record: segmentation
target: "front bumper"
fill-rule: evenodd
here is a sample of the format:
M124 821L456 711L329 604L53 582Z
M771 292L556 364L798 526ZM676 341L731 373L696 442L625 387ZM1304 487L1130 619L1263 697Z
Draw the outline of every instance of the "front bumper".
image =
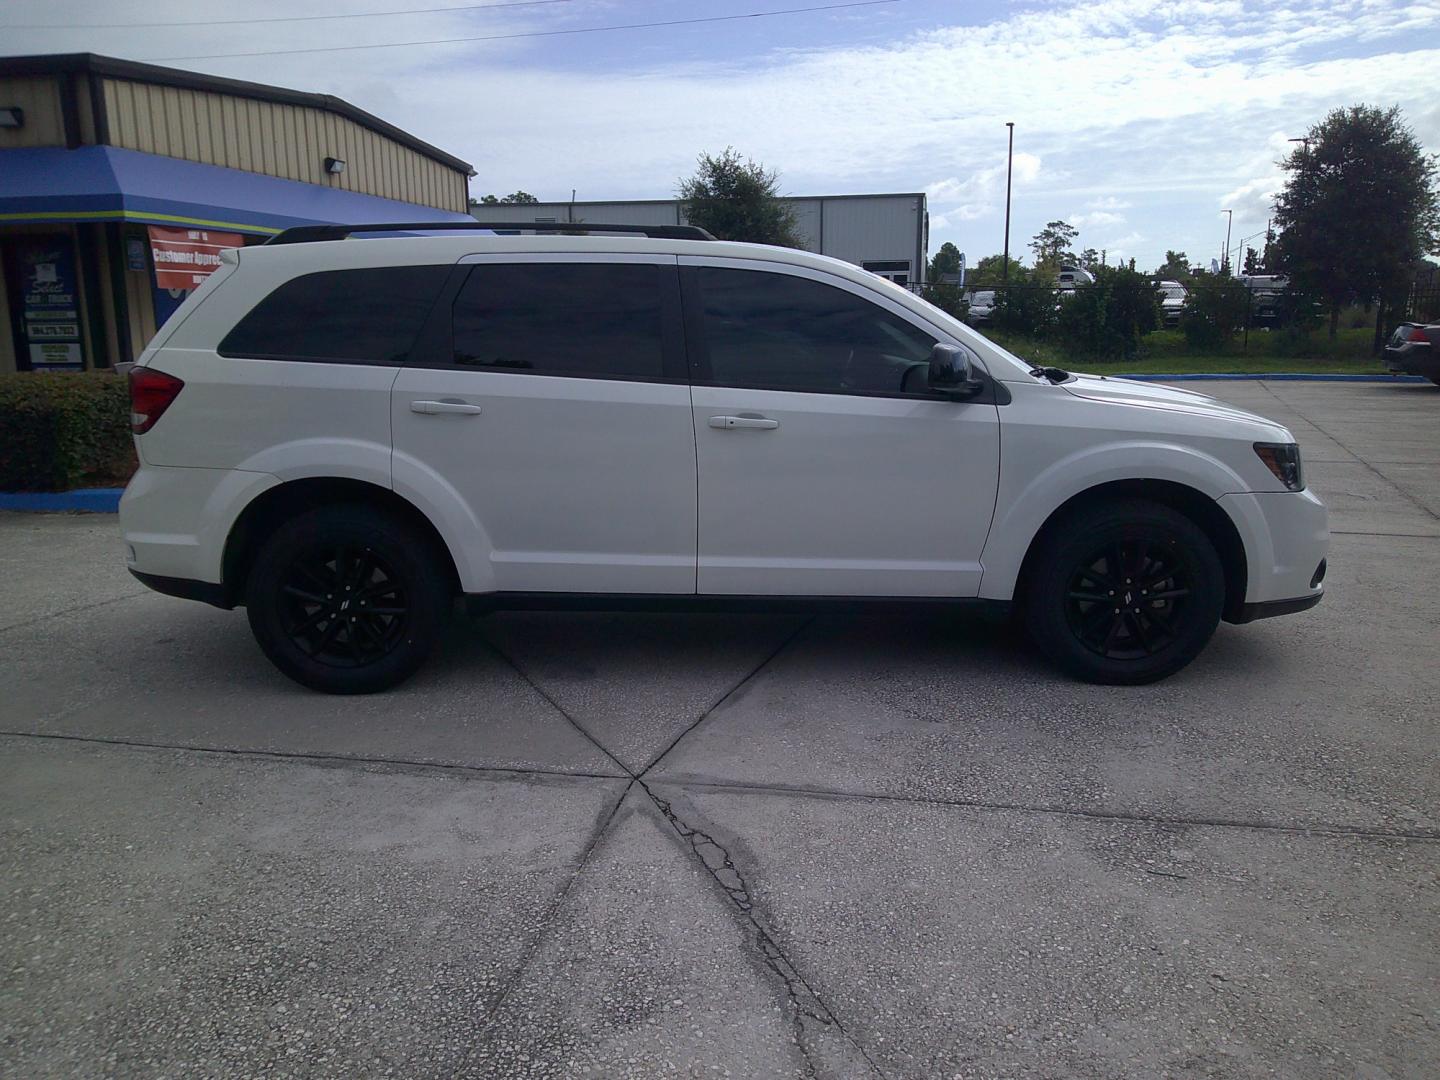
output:
M1321 500L1308 490L1297 492L1241 493L1223 495L1217 502L1234 523L1244 545L1247 568L1247 583L1244 602L1233 621L1249 621L1269 614L1282 614L1312 606L1323 596L1323 565L1329 550L1328 512Z

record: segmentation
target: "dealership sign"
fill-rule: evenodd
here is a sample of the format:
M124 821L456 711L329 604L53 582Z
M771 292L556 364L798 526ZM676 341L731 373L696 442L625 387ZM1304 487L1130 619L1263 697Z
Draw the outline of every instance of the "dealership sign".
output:
M220 265L220 251L243 246L244 240L242 234L209 230L183 229L149 226L150 241L155 270L156 288L167 290L194 290Z

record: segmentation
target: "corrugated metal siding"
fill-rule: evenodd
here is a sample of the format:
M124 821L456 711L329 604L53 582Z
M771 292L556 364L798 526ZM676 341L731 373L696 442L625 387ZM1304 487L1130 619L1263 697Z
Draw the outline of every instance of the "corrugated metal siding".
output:
M912 264L916 261L921 211L920 200L912 196L863 199L825 199L823 251L827 255L857 264L876 261L904 260Z
M21 107L24 112L24 125L19 129L0 128L0 149L45 146L62 146L66 144L58 77L7 77L0 80L0 105Z
M398 144L350 120L322 110L215 93L108 78L103 83L113 145L460 212L466 209L466 178L452 168ZM323 170L326 156L345 160L346 171L334 177ZM57 92L55 114L59 118Z

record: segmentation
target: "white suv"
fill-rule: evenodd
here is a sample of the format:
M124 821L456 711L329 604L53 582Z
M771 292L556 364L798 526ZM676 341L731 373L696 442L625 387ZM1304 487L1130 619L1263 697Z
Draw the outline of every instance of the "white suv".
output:
M156 336L130 374L139 468L120 505L129 569L152 589L228 607L244 604L260 646L288 676L323 691L366 692L394 685L416 670L441 634L457 594L484 608L787 605L802 601L975 602L1013 608L1045 655L1074 675L1100 683L1141 683L1170 675L1196 656L1218 625L1306 609L1320 600L1328 539L1325 507L1304 486L1296 442L1283 426L1192 392L1032 367L905 290L850 265L803 251L716 241L698 229L584 226L626 236L457 234L342 240L361 227L295 229L264 246L231 253Z

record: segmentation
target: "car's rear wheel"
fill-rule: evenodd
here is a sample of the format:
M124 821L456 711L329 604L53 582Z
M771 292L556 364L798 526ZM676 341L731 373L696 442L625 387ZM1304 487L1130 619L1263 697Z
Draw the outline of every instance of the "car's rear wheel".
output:
M452 594L447 566L429 538L395 516L357 504L320 507L282 524L263 544L247 577L246 604L252 630L263 651L285 674L305 686L331 693L368 693L392 687L415 673L433 648L451 606Z
M1168 506L1141 500L1117 500L1079 510L1048 531L1027 565L1023 610L1027 630L1040 649L1064 670L1086 681L1108 684L1142 684L1162 679L1187 665L1204 648L1220 620L1225 596L1224 569L1211 541L1193 521Z

